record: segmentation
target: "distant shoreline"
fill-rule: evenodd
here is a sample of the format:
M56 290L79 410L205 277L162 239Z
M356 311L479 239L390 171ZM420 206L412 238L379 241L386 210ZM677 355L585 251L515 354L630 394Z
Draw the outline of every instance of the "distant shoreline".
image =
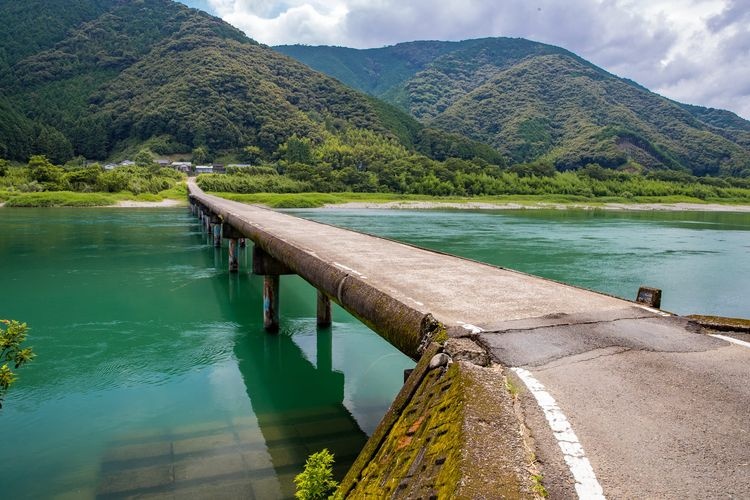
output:
M750 213L750 205L732 205L689 203L614 203L597 204L575 203L549 203L541 202L532 204L508 203L466 202L465 203L432 201L392 201L379 203L375 202L349 202L334 204L326 204L321 208L330 209L390 209L413 210L433 210L448 209L471 210L538 210L542 209L567 210L571 209L576 210L640 211L666 211L677 212L684 211L707 212L731 212Z
M130 200L123 200L119 201L114 205L110 205L110 207L119 208L156 208L165 207L171 208L185 205L185 201L167 198L157 202Z
M750 205L741 205L710 203L673 202L655 203L634 202L630 203L610 202L604 203L531 201L521 202L508 201L504 202L472 201L405 200L389 201L349 201L322 203L316 206L310 206L303 203L298 206L294 203L283 206L274 206L273 202L263 204L264 200L236 200L244 203L261 205L274 209L284 208L293 209L358 210L374 209L379 210L598 210L632 212L660 212L721 212L750 213ZM186 205L185 199L166 198L159 201L119 200L112 204L89 205L88 208L173 208ZM0 208L5 206L5 202L0 202Z

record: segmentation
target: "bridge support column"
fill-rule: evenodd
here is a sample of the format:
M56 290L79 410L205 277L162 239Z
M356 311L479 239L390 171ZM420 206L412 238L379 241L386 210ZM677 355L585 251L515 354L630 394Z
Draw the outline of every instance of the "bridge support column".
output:
M216 215L212 215L210 219L210 226L211 230L210 234L212 234L213 238L213 246L217 248L221 248L222 238L222 222L220 218Z
M229 242L228 258L229 262L228 264L230 273L234 273L238 272L239 267L238 256L238 240L230 237Z
M264 275L263 298L263 305L264 327L268 332L277 332L279 328L279 295L280 275Z
M205 233L210 234L210 214L206 211L204 210L201 212L202 216L202 226L203 230Z
M223 223L221 230L223 238L228 239L229 240L228 263L230 273L238 272L239 266L238 256L239 244L240 239L242 239L244 235L233 226L227 223Z
M332 322L331 305L330 298L325 294L319 290L317 292L317 326L323 328L330 327Z
M285 265L268 254L257 245L253 247L253 258L252 265L254 274L264 276L263 297L263 303L264 325L265 329L270 332L276 332L279 328L279 291L280 275L285 274L296 274Z

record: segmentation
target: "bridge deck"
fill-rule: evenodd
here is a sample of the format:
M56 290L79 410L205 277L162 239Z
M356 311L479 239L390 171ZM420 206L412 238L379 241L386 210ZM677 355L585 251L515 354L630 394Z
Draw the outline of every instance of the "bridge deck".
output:
M510 321L562 315L585 315L595 312L612 318L649 316L656 314L631 302L537 277L364 234L204 194L192 183L191 190L195 197L264 247L266 233L295 248L321 264L377 289L409 308L424 314L430 313L449 329L461 328L471 330L471 325L489 331L498 329ZM272 256L282 261L306 279L308 272L296 261L290 260L266 247Z
M620 498L750 497L750 437L748 367L750 344L738 345L704 334L683 319L616 298L519 273L206 195L190 184L192 196L218 214L271 254L373 327L404 352L414 357L428 330L424 328L428 313L447 327L449 336L470 334L486 348L495 362L512 369L528 388L519 395L525 422L534 438L536 456L543 465L544 483L553 498L599 498L588 477L595 474L606 495ZM594 468L590 475L582 465L584 461Z

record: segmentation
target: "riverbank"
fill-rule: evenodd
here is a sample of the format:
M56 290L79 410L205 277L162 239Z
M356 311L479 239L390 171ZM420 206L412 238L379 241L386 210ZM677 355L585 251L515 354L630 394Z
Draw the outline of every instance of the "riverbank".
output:
M529 195L520 195L469 197L437 197L421 195L405 195L374 193L270 193L239 194L232 193L212 193L224 198L250 204L257 204L277 209L310 208L341 209L447 210L564 210L661 211L739 212L750 213L750 202L743 200L700 200L695 198L677 197L592 198L558 195L533 196ZM186 205L186 195L185 188L181 187L157 194L102 193L43 192L35 193L0 193L0 207L106 207L129 208L167 208Z
M134 194L126 191L116 193L94 192L87 193L66 191L25 192L7 191L0 191L0 207L19 207L30 208L53 207L123 207L127 208L140 207L173 207L187 204L187 192L184 184L156 194L148 193Z
M165 199L160 201L148 201L126 200L119 201L113 206L119 208L150 208L173 207L186 205L183 200L169 199Z
M420 202L396 202L374 203L352 202L337 204L327 204L322 208L339 209L394 209L417 210L461 209L470 210L499 210L536 209L552 209L559 210L574 209L591 210L598 209L602 210L643 211L692 211L715 212L750 212L750 205L742 205L705 204L689 203L608 203L604 204L558 203L547 203L541 202L533 204L505 203L481 203L469 202L463 203L418 201Z
M750 200L702 200L686 197L635 197L631 199L610 197L606 198L589 198L559 195L546 195L542 196L520 195L469 197L437 197L418 195L403 195L376 193L297 193L289 194L267 193L244 194L230 193L211 193L218 196L243 203L263 205L272 208L381 209L426 210L473 210L564 209L627 211L693 211L716 212L750 212Z

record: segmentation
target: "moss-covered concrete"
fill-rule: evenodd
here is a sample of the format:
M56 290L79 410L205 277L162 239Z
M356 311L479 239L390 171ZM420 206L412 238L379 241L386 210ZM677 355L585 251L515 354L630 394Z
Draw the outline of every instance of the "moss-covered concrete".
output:
M507 392L504 376L500 367L484 368L465 362L456 362L444 367L422 370L422 376L415 370L418 386L384 436L379 437L376 449L370 449L365 460L354 466L342 483L340 491L346 498L537 498L530 459L525 447L519 423L514 412L512 396Z
M690 315L686 317L696 323L708 329L720 331L730 331L750 333L750 319L733 318L702 315Z

